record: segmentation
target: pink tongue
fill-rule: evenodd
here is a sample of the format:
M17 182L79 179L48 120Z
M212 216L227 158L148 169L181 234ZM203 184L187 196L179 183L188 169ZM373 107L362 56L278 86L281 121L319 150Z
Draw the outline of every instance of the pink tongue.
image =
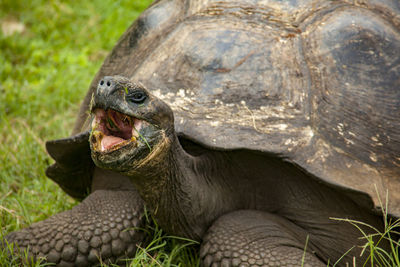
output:
M101 144L102 148L107 149L111 148L112 147L117 144L122 143L120 142L126 141L123 139L118 137L112 136L104 136L101 141Z

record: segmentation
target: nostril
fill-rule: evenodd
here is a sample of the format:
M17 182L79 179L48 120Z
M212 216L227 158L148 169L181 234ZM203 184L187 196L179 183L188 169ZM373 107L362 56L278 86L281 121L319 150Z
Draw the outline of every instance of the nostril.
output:
M104 85L104 80L101 80L100 83L100 85Z
M110 86L111 85L110 81L107 81L107 86Z

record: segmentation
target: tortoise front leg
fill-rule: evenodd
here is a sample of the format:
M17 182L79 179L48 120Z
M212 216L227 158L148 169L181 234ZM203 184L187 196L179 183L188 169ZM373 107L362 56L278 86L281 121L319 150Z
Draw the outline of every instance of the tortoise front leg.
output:
M11 233L5 237L7 242L17 244L20 249L28 248L31 256L36 257L45 257L47 262L54 263L58 266L86 266L101 262L115 262L119 259L134 256L137 244L144 240L144 232L134 228L142 227L144 220L143 201L135 190L96 190L81 203L70 210L55 215L43 221L33 224L29 227L19 231Z
M225 267L232 266L280 266L285 267L310 266L328 266L314 255L310 247L306 247L306 233L300 228L289 221L273 214L259 211L243 210L226 214L220 218L211 226L203 240L200 252L203 266L221 266ZM304 261L302 266L303 256Z

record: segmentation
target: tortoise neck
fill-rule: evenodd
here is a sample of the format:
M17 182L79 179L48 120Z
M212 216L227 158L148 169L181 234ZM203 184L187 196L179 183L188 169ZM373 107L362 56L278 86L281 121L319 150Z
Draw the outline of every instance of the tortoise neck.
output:
M175 133L171 138L169 150L159 167L146 171L135 183L142 197L154 215L159 225L169 233L187 237L198 241L208 226L215 217L228 208L227 205L219 202L226 186L220 185L221 181L225 180L220 177L216 177L221 160L224 160L222 154L207 153L199 156L194 156L186 152L180 143L178 138Z

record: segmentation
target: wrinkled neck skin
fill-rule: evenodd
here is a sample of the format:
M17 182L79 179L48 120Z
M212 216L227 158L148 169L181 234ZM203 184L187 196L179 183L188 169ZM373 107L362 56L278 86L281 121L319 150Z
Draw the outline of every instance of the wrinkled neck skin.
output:
M154 162L147 164L135 171L126 173L137 188L141 196L145 201L147 206L152 212L160 226L170 234L186 237L199 241L204 233L215 218L228 210L233 209L234 201L229 201L229 185L223 184L224 178L219 176L229 174L229 171L222 174L218 169L227 159L220 155L209 154L198 156L193 156L187 153L182 147L175 133L170 136L166 146L154 156ZM220 197L225 194L227 197Z
M208 227L220 216L230 211L242 209L250 209L261 210L277 214L291 221L311 233L320 234L322 228L332 234L348 230L346 226L329 218L351 218L381 228L376 216L372 214L368 203L361 207L349 197L360 193L354 192L346 193L343 189L327 184L292 164L284 161L276 155L246 151L232 151L224 152L205 149L198 151L187 145L183 148L175 133L166 133L164 140L143 162L132 166L131 170L123 174L128 176L155 217L158 223L167 233L200 241ZM325 242L321 237L321 245Z

